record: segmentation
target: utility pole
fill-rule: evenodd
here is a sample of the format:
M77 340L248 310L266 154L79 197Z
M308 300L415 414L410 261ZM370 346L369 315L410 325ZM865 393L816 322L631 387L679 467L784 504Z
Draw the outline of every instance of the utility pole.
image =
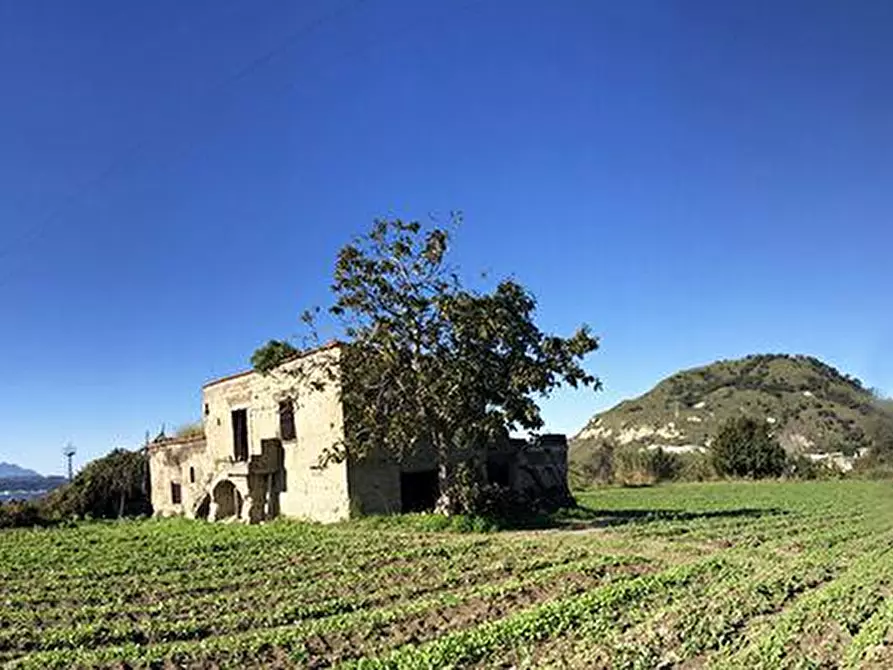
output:
M70 483L73 478L73 457L77 451L70 441L64 448L63 453L67 460L68 479Z

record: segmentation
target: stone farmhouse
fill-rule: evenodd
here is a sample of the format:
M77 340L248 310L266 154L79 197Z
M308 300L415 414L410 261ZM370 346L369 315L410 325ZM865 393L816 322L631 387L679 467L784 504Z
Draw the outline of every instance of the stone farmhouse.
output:
M341 346L333 343L298 356L267 374L247 371L207 383L202 389L202 435L182 438L159 437L148 446L152 502L156 515L182 515L190 518L229 519L257 522L280 515L323 522L334 522L362 514L381 514L432 509L439 495L435 454L423 450L401 464L382 456L321 464L320 455L343 441L345 414L340 398L337 375L334 380L322 370L340 370ZM490 481L519 490L542 489L567 493L567 444L564 435L546 435L533 442L506 439L502 444L489 446L480 460Z

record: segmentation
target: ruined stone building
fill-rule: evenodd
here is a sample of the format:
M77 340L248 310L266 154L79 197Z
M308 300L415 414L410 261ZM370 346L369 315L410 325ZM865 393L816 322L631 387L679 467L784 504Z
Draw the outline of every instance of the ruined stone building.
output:
M148 446L153 507L156 514L217 519L232 518L255 522L281 515L324 522L338 521L360 514L380 514L431 509L438 496L438 476L433 454L421 452L409 462L397 463L382 457L320 464L323 452L341 443L344 435L344 413L337 384L322 370L338 370L341 351L336 343L306 353L267 374L248 371L210 382L202 388L202 436L157 439ZM567 444L563 435L545 436L533 444L513 439L487 450L486 463L489 480L519 490L542 487L567 489Z

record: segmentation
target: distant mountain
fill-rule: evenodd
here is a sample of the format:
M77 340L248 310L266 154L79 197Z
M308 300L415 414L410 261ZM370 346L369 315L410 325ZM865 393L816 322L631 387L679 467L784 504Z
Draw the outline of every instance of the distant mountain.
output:
M4 462L0 462L0 479L25 479L42 478L41 474L35 471L18 466L14 464Z
M585 463L599 443L608 440L620 445L648 447L707 448L721 424L731 417L745 415L766 421L789 453L820 453L841 452L852 454L873 446L871 436L874 422L891 418L889 405L879 400L857 379L844 374L814 357L779 354L749 356L742 359L720 362L674 374L640 397L622 402L611 409L594 416L570 442L571 461Z

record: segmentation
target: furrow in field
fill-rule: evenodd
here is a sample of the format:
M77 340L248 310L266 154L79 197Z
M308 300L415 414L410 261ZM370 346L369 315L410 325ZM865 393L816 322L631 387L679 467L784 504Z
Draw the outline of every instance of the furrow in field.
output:
M835 665L852 639L881 606L893 582L893 553L888 535L875 542L876 546L855 557L850 567L840 577L823 588L801 599L770 622L766 623L761 634L734 653L717 656L711 666L719 668L771 668L800 667L805 663L811 667L825 667L830 662ZM857 652L851 651L852 658Z
M656 597L627 610L608 627L583 625L571 635L539 645L517 648L506 662L517 665L525 661L533 667L623 667L636 668L669 667L690 660L707 651L730 643L750 617L777 611L791 601L831 580L849 555L850 551L840 551L833 557L823 553L773 561L770 551L724 554L728 568L703 587L690 588L668 599Z
M128 627L111 635L106 630L98 639L84 640L63 636L42 644L57 644L67 646L15 658L8 654L4 658L24 667L66 667L79 663L94 665L126 660L145 662L163 659L170 654L201 655L206 648L223 652L235 644L268 644L270 640L289 640L289 648L298 649L321 656L337 655L345 640L353 640L376 631L385 644L390 637L402 635L407 623L421 618L433 623L431 631L442 631L450 619L454 625L463 625L468 619L466 611L506 610L539 598L548 591L539 587L552 583L556 589L579 588L580 582L591 583L630 579L634 575L653 568L649 561L632 561L625 557L600 557L595 559L545 568L532 575L503 582L462 589L412 601L405 600L390 606L356 611L290 625L286 622L267 619L233 630L159 626L153 633L155 642L126 636L134 632ZM112 645L111 637L130 641L125 644ZM349 631L361 631L353 636Z
M843 570L847 562L870 548L889 545L889 538L868 536L858 541L839 543L830 550L821 544L814 550L798 556L779 554L766 546L755 550L730 551L722 556L728 566L707 585L645 599L622 612L606 626L600 618L581 622L575 629L558 640L550 638L532 646L514 641L509 656L497 660L496 666L561 667L662 667L679 663L729 643L751 617L777 611L802 594L811 592Z
M132 599L119 591L114 601L72 608L66 602L50 607L0 607L0 628L14 624L31 626L45 630L52 627L85 624L115 616L136 619L159 616L171 620L190 617L193 612L204 612L208 617L220 614L217 609L271 609L281 603L312 602L323 600L343 600L343 593L350 593L353 598L360 596L386 601L390 598L389 592L407 596L416 596L435 590L495 580L511 575L584 559L592 554L578 547L554 554L523 556L515 560L506 555L458 557L453 561L443 560L401 564L376 571L350 570L326 579L291 579L276 574L268 579L230 583L234 588L225 592L210 590L200 581L193 582L192 588L176 594L158 594L148 603L145 598ZM3 636L0 631L0 649Z

